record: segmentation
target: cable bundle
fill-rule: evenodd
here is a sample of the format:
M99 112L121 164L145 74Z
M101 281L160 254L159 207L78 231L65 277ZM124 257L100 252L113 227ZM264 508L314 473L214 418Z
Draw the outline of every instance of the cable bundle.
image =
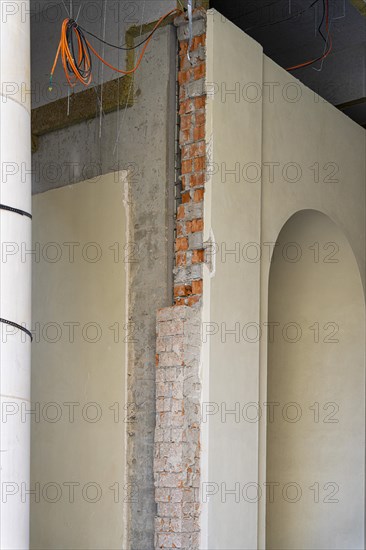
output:
M67 81L72 88L79 82L86 86L90 84L92 80L92 53L103 63L113 70L124 75L133 74L139 67L148 46L154 34L165 19L174 14L179 14L183 12L179 9L173 9L161 17L147 38L135 46L129 48L122 47L108 43L97 36L84 29L73 19L67 18L63 21L61 32L61 37L50 76L50 90L52 90L52 82L53 76L58 60L61 54L62 64ZM125 51L133 50L144 45L134 68L127 71L121 70L113 66L101 57L87 39L85 34L92 36L101 42L114 48Z

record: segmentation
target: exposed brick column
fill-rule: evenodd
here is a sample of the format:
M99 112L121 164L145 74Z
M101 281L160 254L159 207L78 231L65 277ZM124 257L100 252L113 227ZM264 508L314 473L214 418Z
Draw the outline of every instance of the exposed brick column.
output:
M200 532L200 496L199 492L200 478L200 420L201 386L199 376L200 352L200 309L180 306L159 310L157 321L158 334L157 343L157 368L156 379L157 419L155 437L155 454L154 469L157 507L155 548L199 549Z
M194 14L193 27L193 41L190 53L191 63L187 56L189 36L187 18L183 15L176 19L180 49L180 68L178 76L179 88L180 141L181 155L182 202L178 209L177 216L176 261L174 295L176 304L192 305L200 300L202 293L202 269L204 260L203 237L203 203L206 165L205 120L206 90L205 84L206 66L206 54L205 50L206 34L206 13L202 10L196 10Z
M177 234L175 246L176 262L174 277L174 292L175 306L160 310L157 317L156 396L156 418L154 471L157 512L155 527L155 548L197 550L200 544L200 445L201 399L200 364L201 343L200 330L203 266L204 258L203 235L203 207L206 161L205 126L206 93L205 88L206 60L205 44L206 38L206 13L202 10L195 10L193 25L193 41L189 60L187 55L189 34L186 16L177 17L178 37L180 48L179 99L182 197L177 214Z

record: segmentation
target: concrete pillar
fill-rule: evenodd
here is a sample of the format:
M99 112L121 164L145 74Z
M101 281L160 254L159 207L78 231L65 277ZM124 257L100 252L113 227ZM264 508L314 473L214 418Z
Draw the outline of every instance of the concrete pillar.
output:
M0 172L1 176L0 193L0 258L0 351L1 437L0 441L1 483L0 515L1 519L0 549L25 549L29 547L29 497L26 493L29 488L30 438L30 424L29 415L23 415L30 407L30 369L31 339L24 329L29 330L31 325L31 255L25 253L31 250L31 218L18 212L6 210L3 206L31 213L31 174L30 85L30 37L29 0L1 0L0 5L0 133ZM3 321L9 321L15 324L7 324Z

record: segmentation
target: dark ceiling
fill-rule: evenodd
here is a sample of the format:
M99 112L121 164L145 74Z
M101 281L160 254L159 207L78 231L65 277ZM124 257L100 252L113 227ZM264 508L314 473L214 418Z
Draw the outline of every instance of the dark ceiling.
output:
M333 48L328 57L309 66L292 71L293 75L328 101L339 108L362 126L366 126L366 105L365 80L366 58L365 50L366 40L366 0L328 0L329 11L329 31L332 37ZM326 49L326 43L318 32L327 0L211 0L210 5L250 35L263 46L265 54L284 68L290 67L320 57ZM326 37L325 20L322 29Z

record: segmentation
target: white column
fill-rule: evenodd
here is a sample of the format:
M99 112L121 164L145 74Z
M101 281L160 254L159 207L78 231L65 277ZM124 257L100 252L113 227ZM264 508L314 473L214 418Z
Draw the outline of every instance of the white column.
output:
M30 450L30 424L29 415L20 414L30 408L30 366L31 344L29 336L14 327L0 323L0 352L1 436L0 440L1 484L0 520L1 524L0 546L2 550L29 548L29 496L25 492L29 490ZM31 213L31 174L30 83L30 37L29 0L0 0L0 180L0 203ZM0 318L31 328L31 256L23 254L31 249L31 218L0 209Z

